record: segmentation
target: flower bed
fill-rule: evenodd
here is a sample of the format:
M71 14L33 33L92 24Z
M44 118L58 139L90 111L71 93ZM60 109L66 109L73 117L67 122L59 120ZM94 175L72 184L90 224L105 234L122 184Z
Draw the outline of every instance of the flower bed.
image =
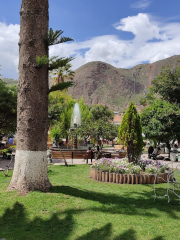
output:
M167 175L166 170L170 169L169 168L168 165L162 162L143 160L139 161L138 164L130 163L129 163L127 158L121 159L118 158L114 159L100 158L102 159L98 160L91 166L90 171L90 177L95 180L106 182L124 184L154 184L155 177L155 173L157 173L159 177L156 177L156 183L162 183L166 181L167 179Z

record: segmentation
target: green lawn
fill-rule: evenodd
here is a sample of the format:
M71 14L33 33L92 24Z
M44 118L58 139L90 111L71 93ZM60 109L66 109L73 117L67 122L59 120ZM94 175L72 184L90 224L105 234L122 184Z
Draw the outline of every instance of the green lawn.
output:
M5 178L2 172L0 174L0 239L3 238L7 240L57 240L88 240L86 239L95 240L119 240L123 239L128 240L144 240L148 239L155 240L174 239L172 240L180 239L180 206L176 198L172 198L168 205L167 198L159 199L154 202L153 185L124 185L105 183L94 181L88 178L89 170L89 165L73 165L68 167L62 166L51 166L49 173L50 180L53 186L48 194L37 191L33 192L21 197L17 192L5 192L11 178ZM165 184L158 184L159 191L165 190Z

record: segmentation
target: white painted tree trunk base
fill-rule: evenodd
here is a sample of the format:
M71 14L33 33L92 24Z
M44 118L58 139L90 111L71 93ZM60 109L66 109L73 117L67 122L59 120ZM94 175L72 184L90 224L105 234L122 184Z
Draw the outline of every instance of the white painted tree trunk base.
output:
M14 169L13 176L9 186L8 187L7 191L17 190L18 191L24 193L35 190L46 191L48 191L51 186L51 184L48 178L47 171L47 151L32 151L16 150L15 164Z

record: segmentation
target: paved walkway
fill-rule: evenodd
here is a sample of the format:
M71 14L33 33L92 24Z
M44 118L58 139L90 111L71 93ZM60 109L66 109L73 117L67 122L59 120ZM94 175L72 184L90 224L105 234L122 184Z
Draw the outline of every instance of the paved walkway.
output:
M1 170L6 169L10 161L11 160L3 160L1 157L0 160L0 171L3 171ZM164 161L172 168L176 168L176 166L179 170L180 168L180 162ZM73 159L73 164L87 164L85 163L87 162L82 159ZM55 165L64 165L64 161L62 160L52 160L52 164ZM148 155L149 154L145 153L141 156L141 159L146 160L148 160ZM72 160L70 159L66 159L66 160L68 164L72 164ZM10 168L13 169L14 165L14 160L13 160L10 165ZM161 154L162 156L166 157L169 155L165 154ZM91 160L89 158L88 164L91 164ZM162 160L158 160L161 161L162 163Z
M3 160L1 157L0 160L0 171L7 169L8 164L9 166L10 160ZM10 165L10 169L13 169L14 167L14 160L13 160Z

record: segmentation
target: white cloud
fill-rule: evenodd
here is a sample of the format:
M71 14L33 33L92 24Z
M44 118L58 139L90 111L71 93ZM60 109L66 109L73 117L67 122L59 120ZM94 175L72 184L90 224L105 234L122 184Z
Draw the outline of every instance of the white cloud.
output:
M155 24L151 23L147 14L144 14L140 13L136 16L133 16L121 19L118 26L117 25L116 29L124 31L131 32L135 35L135 39L133 40L143 42L149 40L155 39L159 39L163 40L166 39L166 35L164 34L160 34L160 28Z
M135 36L130 40L124 40L114 35L110 35L98 36L88 40L80 42L65 43L53 46L50 47L50 56L57 55L61 57L75 56L75 60L72 61L73 69L76 69L86 63L93 61L103 61L119 68L127 68L132 67L143 62L150 62L150 63L175 55L180 55L180 22L155 22L152 16L140 13L137 15L121 19L118 24L116 24L117 33L121 34L121 31L126 31L130 32ZM10 72L15 75L17 74L18 56L18 45L17 47L19 27L18 25L7 25L0 23L0 30L2 33L0 39L0 51L1 55L0 63L4 71L2 74L10 77Z
M0 73L5 77L7 77L17 79L18 75L18 53L19 55L18 46L19 36L20 26L16 24L16 25L11 24L9 25L0 22L0 33L1 31L0 40L0 60L1 70L2 70Z
M144 9L148 7L148 6L153 2L149 0L142 0L138 1L130 6L132 7L130 8Z
M180 54L180 34L178 30L180 27L180 23L166 23L156 22L152 20L152 17L146 14L139 13L137 16L133 16L122 19L120 21L116 26L116 29L122 31L127 31L133 33L134 37L132 40L126 41L120 39L116 36L112 35L101 36L93 38L87 41L75 43L66 44L62 44L58 46L51 46L51 53L55 52L62 56L68 56L64 54L74 54L77 56L73 63L75 69L85 63L93 61L103 61L113 65L114 66L120 68L128 68L140 63L145 62L152 62L160 60L171 56ZM83 55L81 52L83 49L87 49Z

